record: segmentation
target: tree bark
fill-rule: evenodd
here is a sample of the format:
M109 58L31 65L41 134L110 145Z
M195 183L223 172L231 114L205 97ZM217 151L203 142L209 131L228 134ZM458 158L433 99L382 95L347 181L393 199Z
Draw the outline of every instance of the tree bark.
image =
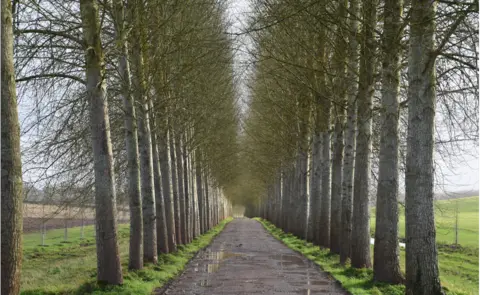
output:
M321 181L321 134L316 127L313 137L312 158L312 171L311 184L310 207L311 217L310 215L311 223L311 230L312 234L311 241L317 245L319 241L319 231L320 213Z
M85 48L87 90L87 96L90 106L90 122L94 162L95 180L96 227L97 271L97 280L102 283L118 285L123 283L122 269L120 261L117 240L116 199L116 194L114 184L113 161L106 93L104 60L100 34L100 27L97 2L93 0L80 0L80 8Z
M181 234L180 208L179 195L178 183L177 174L177 164L176 159L175 144L176 144L174 139L175 137L171 130L170 142L169 140L170 150L171 172L172 187L174 206L175 231L176 235L175 236L177 245L183 244Z
M158 259L157 252L157 241L155 193L154 189L152 139L151 140L149 105L146 88L144 60L144 38L142 18L144 13L143 4L136 0L132 0L132 14L133 18L132 23L137 27L132 32L132 48L133 84L134 94L138 109L138 138L140 162L141 191L142 195L143 227L143 232L144 262L156 263Z
M412 2L410 25L410 45L408 74L409 78L408 99L408 123L406 175L406 294L410 295L443 294L440 283L439 276L433 203L434 169L433 161L435 112L436 102L434 41L436 1L420 0Z
M328 248L330 245L330 220L331 198L331 164L330 166L331 158L331 143L330 136L329 127L327 127L327 131L322 133L322 168L322 184L321 191L322 193L320 201L320 209L321 207L319 230L319 245ZM330 115L330 108L328 105L327 109L328 115L324 115L329 123ZM329 102L326 104L330 104Z
M401 48L402 0L386 0L384 10L384 24L383 43L384 57L382 67L382 113L381 117L382 125L380 142L379 163L376 209L376 219L374 253L374 280L394 284L398 284L403 282L399 259L398 228L398 150L399 146L398 132L399 104L398 100Z
M341 241L340 256L340 263L345 264L347 259L351 257L351 243L352 225L353 203L353 192L354 170L355 152L356 140L355 136L356 128L356 98L358 75L358 44L357 40L358 36L358 23L357 16L359 8L359 2L356 0L350 0L349 10L350 16L349 27L350 31L348 38L348 52L347 81L351 81L347 85L347 94L348 98L346 130L344 134L344 157L343 161L342 194L341 219L341 232L340 237Z
M185 198L185 188L184 181L183 177L184 173L183 154L182 149L181 135L178 129L177 130L175 143L176 155L176 161L178 189L179 207L180 219L180 230L179 234L182 244L186 244L186 228L187 230L185 211L186 207Z
M287 175L288 175L287 168L283 166L281 174L282 180L282 195L283 193L282 200L282 221L281 228L286 232L288 232L288 211L290 207L289 206L289 189Z
M342 193L343 160L344 148L343 134L346 114L345 101L345 93L346 79L345 81L347 43L345 39L346 35L346 31L343 25L338 25L337 28L336 48L333 61L336 76L334 80L335 107L332 109L335 113L335 123L333 139L332 166L331 201L330 239L330 249L332 253L340 254L341 213ZM348 2L343 0L338 3L337 14L339 24L345 21L347 16L347 8Z
M194 153L190 153L190 159L189 163L190 169L190 177L189 175L191 186L192 212L192 239L196 238L198 235L200 231L199 226L199 220L198 201L196 181L196 174Z
M351 259L352 267L359 268L366 267L371 268L370 243L370 227L369 196L371 159L371 139L372 121L371 114L372 100L374 88L375 43L374 32L376 25L376 0L364 1L363 16L364 23L363 27L361 52L360 71L359 88L357 98L357 117L358 127L354 179L354 194L352 238Z
M177 247L175 233L174 207L173 203L172 186L170 177L171 171L171 164L169 156L169 143L168 145L169 135L168 129L166 126L166 120L162 120L165 124L159 127L161 133L158 138L159 155L161 175L162 179L162 190L164 199L165 207L165 216L166 220L167 232L168 248L169 252L177 252Z
M185 137L183 137L183 147L182 151L183 165L183 169L184 191L184 198L185 210L184 214L185 218L185 230L186 238L185 243L190 243L192 240L192 224L191 220L193 215L192 208L192 202L190 192L191 188L189 178L190 173L189 159L187 151L186 142Z
M10 0L2 0L1 5L1 125L1 239L1 294L14 295L20 293L20 276L22 257L23 202L23 193L22 170L20 143L20 129L18 117L13 50L13 28L12 5Z
M199 227L200 231L199 234L201 234L205 233L206 229L205 228L205 212L204 208L205 204L203 196L203 189L202 172L200 164L201 160L201 156L200 151L197 150L195 153L196 158L195 161L196 166L195 170L196 176L196 181L197 193L198 201L199 223Z
M278 207L276 219L277 225L277 227L281 227L281 223L282 211L283 210L282 205L282 179L281 172L280 169L277 173L277 176L275 181L277 196L277 201ZM223 192L222 195L221 201L222 201L221 205L223 205ZM224 219L222 214L220 221Z
M156 212L156 227L157 249L157 254L159 255L163 253L169 253L168 242L168 234L166 218L165 208L165 198L164 196L165 192L162 188L162 180L160 164L159 147L157 134L158 130L157 118L154 112L152 112L152 132L151 130L152 146L153 159L154 177L155 200ZM151 108L153 111L153 101L150 102Z
M122 85L122 99L125 115L125 135L127 159L128 181L128 192L130 215L130 233L129 256L129 269L143 269L143 227L142 206L140 182L140 171L138 143L138 137L136 119L137 121L133 98L131 95L131 84L129 58L128 46L125 37L125 25L124 4L118 0L114 0L113 4L115 15L115 25L116 33L121 49L121 53L118 60L118 69Z
M211 218L210 220L211 214L210 200L209 187L208 178L206 170L204 170L203 178L202 178L204 182L204 186L205 192L204 190L204 195L205 207L204 205L205 211L205 231L209 231L211 228Z

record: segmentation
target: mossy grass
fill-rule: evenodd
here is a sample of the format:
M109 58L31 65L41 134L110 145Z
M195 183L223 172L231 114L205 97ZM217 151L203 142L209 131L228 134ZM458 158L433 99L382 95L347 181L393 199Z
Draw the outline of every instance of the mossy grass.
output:
M85 227L84 233L86 238L80 239L80 228L69 229L69 243L63 243L63 229L50 231L46 240L47 247L39 245L40 234L26 234L24 240L24 256L22 268L22 294L29 295L86 294L151 294L153 290L162 286L180 273L191 258L200 250L206 247L216 235L220 233L228 222L233 219L229 218L225 220L205 234L196 238L193 242L187 245L179 246L178 252L160 255L158 264L147 264L141 271L127 271L128 263L129 225L120 225L118 231L120 252L124 275L124 284L120 286L103 286L96 283L96 261L95 240L92 226Z
M265 228L276 238L292 249L302 254L317 264L339 282L340 282L345 289L354 295L397 295L404 294L405 290L404 285L392 285L374 282L373 279L373 271L370 269L357 269L351 268L348 264L344 266L339 263L339 256L331 253L328 249L321 248L296 237L289 233L284 232L268 221L260 218L253 218L262 223ZM440 244L439 247L439 263L442 285L448 295L455 295L478 294L478 249L466 248L453 248L447 245ZM405 269L405 251L401 250L401 267L404 272Z

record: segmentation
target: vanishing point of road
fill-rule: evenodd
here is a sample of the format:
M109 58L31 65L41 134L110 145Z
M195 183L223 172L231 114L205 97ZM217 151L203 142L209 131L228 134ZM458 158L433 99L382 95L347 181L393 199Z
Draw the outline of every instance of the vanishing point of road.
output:
M238 218L229 223L207 248L199 252L187 265L183 273L165 288L156 291L155 294L177 295L182 294L209 294L213 295L234 294L328 294L349 294L327 274L318 268L314 263L287 247L268 233L260 223L254 220L245 218Z

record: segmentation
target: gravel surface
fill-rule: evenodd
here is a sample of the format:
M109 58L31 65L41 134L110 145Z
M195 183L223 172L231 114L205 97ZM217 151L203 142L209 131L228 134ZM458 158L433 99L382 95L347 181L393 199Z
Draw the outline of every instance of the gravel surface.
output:
M239 218L230 222L205 250L201 251L186 267L184 273L175 280L166 288L157 290L154 294L273 294L347 294L336 281L303 256L290 249L270 235L258 221L245 218Z

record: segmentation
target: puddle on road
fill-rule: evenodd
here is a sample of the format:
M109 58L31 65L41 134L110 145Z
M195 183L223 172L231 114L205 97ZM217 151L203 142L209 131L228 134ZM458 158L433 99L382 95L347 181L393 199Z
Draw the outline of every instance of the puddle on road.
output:
M325 293L325 287L330 285L330 281L319 278L312 277L311 274L315 273L312 262L301 257L301 256L289 254L276 254L274 255L270 255L269 258L275 260L278 266L282 271L283 274L288 275L289 279L295 281L289 284L298 288L293 294L314 294Z
M230 252L221 250L219 251L213 251L205 252L205 254L204 258L209 260L220 261L233 257L243 256L242 254L238 253Z
M203 280L201 280L198 284L198 285L204 287L208 287L212 285L210 283L209 280L205 279Z
M292 283L292 285L301 287L304 286L308 288L310 286L323 286L331 284L329 283L331 282L320 280L311 280L313 281L308 281L305 283Z
M305 283L294 283L291 285L295 286L302 287L301 289L295 292L295 294L305 294L309 295L312 294L325 293L329 293L327 292L329 291L324 289L325 286L330 285L330 282L326 281L318 280L311 280L313 281L308 281Z
M285 267L283 273L293 275L292 279L296 282L291 283L291 286L298 288L293 294L316 294L319 292L323 293L325 287L331 283L327 280L323 280L310 277L309 273L311 269L311 262L297 255L287 254L275 254L273 255L269 255L268 258L276 261L281 268ZM207 288L212 287L212 282L208 275L214 273L219 270L221 263L230 258L245 256L248 254L231 252L221 249L218 251L205 251L202 256L202 262L195 264L194 269L196 273L207 275L196 283L197 286ZM244 281L247 283L252 283L257 281L262 284L262 279L258 279Z
M204 252L203 257L204 260L210 260L211 262L203 265L200 267L198 263L195 265L194 270L195 272L212 273L217 272L220 266L220 263L225 260L233 257L244 256L244 254L237 253L221 250L219 251L208 251Z
M292 266L305 267L307 263L307 266L310 266L310 263L309 263L297 255L287 254L276 254L274 255L270 255L269 258L277 261L280 265L281 266L287 266L285 267Z
M324 294L331 294L331 291L329 290L317 290L303 289L305 290L296 291L292 294L307 295Z

